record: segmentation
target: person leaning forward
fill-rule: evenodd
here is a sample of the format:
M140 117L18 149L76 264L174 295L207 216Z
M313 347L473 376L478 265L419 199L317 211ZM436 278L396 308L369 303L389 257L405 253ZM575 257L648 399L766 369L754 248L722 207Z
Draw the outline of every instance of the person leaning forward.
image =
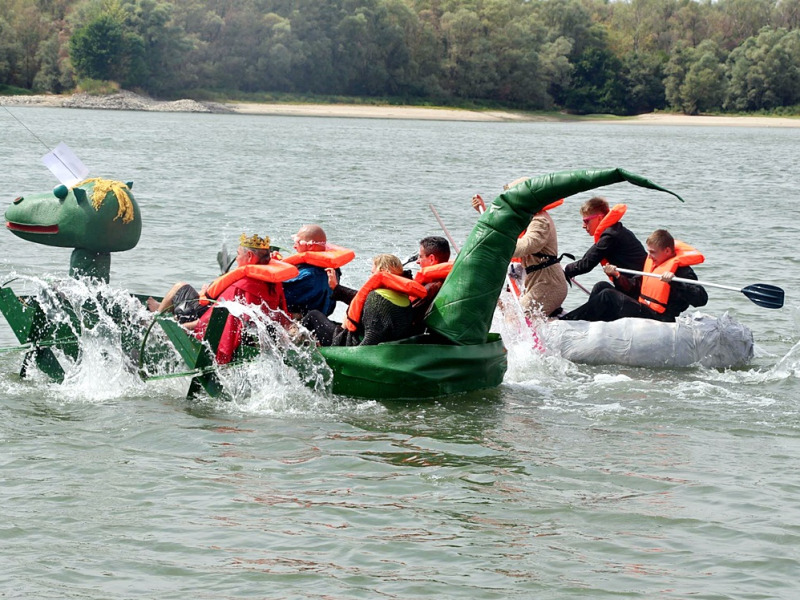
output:
M300 323L313 334L321 346L348 346L371 345L403 339L413 335L412 321L414 313L409 296L425 297L427 293L423 285L403 276L403 267L399 258L390 254L379 254L373 258L372 275L358 291L340 285L336 285L335 296L349 304L343 325L335 323L318 311L310 311Z
M548 211L561 202L549 205L533 215L527 229L518 237L512 258L518 259L525 271L524 282L524 291L520 298L520 303L528 318L538 316L551 317L561 312L561 306L567 295L568 287L558 254L558 246L556 226ZM481 196L476 194L472 199L472 206L480 212L485 209L485 204ZM504 186L506 190L529 179L522 177Z
M615 265L609 264L604 266L604 270L624 291L616 289L606 282L596 284L586 303L563 316L563 320L612 321L627 317L646 318L673 323L677 316L691 305L697 307L704 306L708 300L707 292L701 286L673 281L674 277L697 280L697 276L690 265L702 263L704 258L701 253L687 244L675 240L667 230L660 229L653 232L646 240L647 258L642 271L660 275L659 278L644 276L628 277L618 271ZM630 294L635 294L635 301Z
M582 216L584 230L594 238L595 242L580 259L567 265L564 269L567 280L591 271L599 264L612 264L622 268L642 271L647 256L647 252L634 234L620 223L627 207L620 203L610 209L607 201L601 197L593 197L582 205L580 212ZM614 287L619 291L626 292L615 280ZM636 298L635 292L631 291L632 297Z

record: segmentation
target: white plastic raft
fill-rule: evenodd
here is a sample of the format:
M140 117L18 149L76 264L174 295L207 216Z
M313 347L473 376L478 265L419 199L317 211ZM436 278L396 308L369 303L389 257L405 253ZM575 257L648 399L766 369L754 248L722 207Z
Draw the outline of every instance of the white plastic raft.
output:
M711 368L726 368L746 365L753 357L754 342L751 330L725 314L715 317L697 312L693 314L679 317L675 323L665 323L648 319L625 318L612 322L552 321L539 328L538 335L546 350L573 362L596 365L613 364L642 367L680 368L698 365Z

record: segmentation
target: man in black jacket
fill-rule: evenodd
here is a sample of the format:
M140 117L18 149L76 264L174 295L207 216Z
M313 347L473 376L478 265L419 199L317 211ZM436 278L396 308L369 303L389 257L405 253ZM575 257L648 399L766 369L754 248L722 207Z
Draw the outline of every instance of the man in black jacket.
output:
M703 286L673 281L674 278L697 280L697 276L690 266L681 265L678 252L674 239L668 231L660 229L652 233L645 242L650 260L645 270L655 273L661 272L660 285L655 286L656 296L650 296L643 288L643 276L628 277L620 273L613 264L604 265L604 271L623 290L614 289L609 283L603 282L596 284L587 302L562 317L565 320L612 321L627 317L646 318L673 323L680 313L692 306L704 306L709 299ZM651 284L654 278L647 277ZM654 289L653 285L649 285L647 289ZM695 249L689 249L699 256ZM689 248L685 244L680 248Z
M603 261L625 269L642 270L647 254L641 243L631 231L622 225L620 220L625 208L622 204L611 209L603 197L594 197L583 204L580 210L583 220L583 228L595 238L595 244L590 247L581 259L571 263L565 267L565 275L568 281L575 277L589 272ZM633 293L622 289L616 280L613 287L636 298Z

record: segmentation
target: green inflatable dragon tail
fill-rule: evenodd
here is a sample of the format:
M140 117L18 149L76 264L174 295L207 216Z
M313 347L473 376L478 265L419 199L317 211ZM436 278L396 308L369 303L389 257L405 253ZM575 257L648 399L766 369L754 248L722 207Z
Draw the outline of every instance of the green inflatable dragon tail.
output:
M638 186L670 193L682 201L681 197L641 176L620 168L610 169L577 170L557 172L529 179L506 191L496 198L477 222L455 262L452 270L437 296L426 321L430 329L458 344L481 344L486 342L494 311L505 280L506 270L515 249L517 237L526 229L533 215L553 201L595 188L627 181Z

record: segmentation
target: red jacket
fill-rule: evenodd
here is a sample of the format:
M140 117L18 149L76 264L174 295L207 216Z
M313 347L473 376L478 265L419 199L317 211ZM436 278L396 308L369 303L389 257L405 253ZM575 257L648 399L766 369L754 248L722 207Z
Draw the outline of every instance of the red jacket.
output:
M225 288L217 298L218 300L235 301L244 304L259 306L266 315L284 326L288 326L289 321L286 315L287 309L282 283L270 283L248 277L244 277ZM216 357L218 364L225 364L231 361L236 350L241 342L242 320L229 314L224 328L217 351ZM213 309L205 312L199 321L194 331L195 336L202 339Z

